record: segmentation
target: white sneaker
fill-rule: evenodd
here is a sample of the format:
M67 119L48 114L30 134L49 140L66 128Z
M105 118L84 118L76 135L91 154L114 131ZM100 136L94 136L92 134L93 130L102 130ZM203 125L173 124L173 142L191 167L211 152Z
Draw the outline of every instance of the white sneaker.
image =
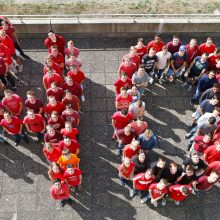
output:
M149 83L152 84L154 80L152 80L154 79L150 77Z
M189 84L186 82L180 85L182 86L180 87L184 88Z
M144 204L150 197L148 194L147 196L141 199L141 204Z
M175 203L177 206L181 203L179 201L175 201Z
M192 88L192 85L190 85L187 90L189 92L191 92Z
M196 112L195 111L192 115L192 119L193 118L196 116Z
M18 72L22 72L23 70L23 65L21 64L19 65L18 66Z
M83 94L81 97L82 102L85 102L85 96Z
M158 80L160 85L162 85L162 83L163 83L161 79Z

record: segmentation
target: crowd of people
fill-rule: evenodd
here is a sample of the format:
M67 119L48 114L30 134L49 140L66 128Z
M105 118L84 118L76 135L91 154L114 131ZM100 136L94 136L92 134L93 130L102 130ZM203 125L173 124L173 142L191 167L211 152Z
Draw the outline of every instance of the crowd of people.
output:
M204 44L197 45L197 40L194 38L190 40L189 44L183 45L178 36L173 36L173 40L165 44L157 34L154 39L145 45L143 38L139 38L136 45L130 47L130 52L124 55L118 71L118 79L114 82L116 96L115 101L116 112L112 116L112 124L114 131L112 138L117 142L118 146L116 154L120 157L122 162L118 167L119 179L122 186L126 186L130 188L129 196L132 198L138 194L140 198L141 203L146 203L148 199L157 208L159 200L164 207L168 200L173 201L178 205L190 195L194 194L199 197L203 191L208 191L219 180L220 174L220 89L220 48L217 48L209 36ZM170 83L174 84L178 81L189 93L194 86L197 90L190 101L191 105L199 104L196 110L192 115L192 125L188 126L190 130L184 138L189 139L187 150L189 152L182 165L178 164L173 161L168 162L164 157L160 157L157 161L152 161L150 157L150 153L158 144L158 138L149 127L144 115L145 109L144 94L146 89L150 89L150 85L155 82L162 84Z
M23 51L20 46L13 26L7 18L2 16L0 19L0 77L1 91L3 95L0 105L0 123L2 130L2 135L1 142L6 142L6 136L14 140L14 147L18 146L22 140L28 144L32 135L37 144L43 143L43 153L49 165L48 174L49 178L53 181L50 191L52 198L56 200L60 200L62 208L67 204L72 205L73 201L71 197L82 191L82 171L79 167L80 157L79 159L80 147L78 142L79 132L81 101L85 103L85 97L83 93L83 84L86 78L84 73L81 69L82 63L78 58L80 51L74 44L72 40L68 41L66 46L66 40L61 36L55 34L53 30L49 31L44 43L48 50L48 54L45 58L45 64L42 70L42 83L44 87L47 99L45 102L36 96L35 91L31 90L27 91L25 100L17 94L16 80L20 77L16 75L18 71L22 72L23 68L22 61L25 59L30 59Z

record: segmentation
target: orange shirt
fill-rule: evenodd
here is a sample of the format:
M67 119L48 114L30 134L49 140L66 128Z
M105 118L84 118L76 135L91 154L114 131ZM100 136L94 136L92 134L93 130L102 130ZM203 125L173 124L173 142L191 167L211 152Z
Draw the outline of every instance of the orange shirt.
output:
M74 168L78 168L79 166L80 159L74 154L70 154L70 159L67 160L63 155L61 156L60 157L57 162L60 166L61 168L66 169L66 167L68 164L72 164Z

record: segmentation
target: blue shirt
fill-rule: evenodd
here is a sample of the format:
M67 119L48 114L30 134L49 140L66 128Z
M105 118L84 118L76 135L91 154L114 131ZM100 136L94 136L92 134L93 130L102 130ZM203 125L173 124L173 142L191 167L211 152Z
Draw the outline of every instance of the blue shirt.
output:
M212 87L213 87L214 83L218 82L217 81L216 78L210 79L206 73L205 75L200 78L198 82L198 90L201 92L203 92Z
M208 61L207 61L203 63L201 61L201 56L197 56L195 59L195 63L192 67L192 69L198 76L202 71L203 69L207 69L208 67Z
M140 141L140 143L141 149L146 150L151 150L155 147L157 143L157 139L155 135L152 135L152 136L149 140L145 139L145 135L143 134L142 134L136 139Z
M183 56L181 56L180 57L179 52L175 52L177 53L174 53L171 59L171 60L175 61L173 62L175 69L176 69L180 68L184 63L185 62L187 61L187 56L185 52Z

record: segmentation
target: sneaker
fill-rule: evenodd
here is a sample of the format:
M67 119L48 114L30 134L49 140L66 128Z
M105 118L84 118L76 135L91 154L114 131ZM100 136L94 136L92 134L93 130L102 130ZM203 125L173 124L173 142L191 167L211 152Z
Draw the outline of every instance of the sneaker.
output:
M116 150L116 155L119 156L121 156L121 150L119 149Z
M181 84L181 87L184 88L189 84L185 82L186 83Z
M65 205L65 203L62 199L61 201L61 207L64 207Z
M125 186L125 183L121 180L120 179L120 184L121 186Z
M191 151L190 150L192 146L192 144L190 142L187 146L187 151Z
M175 201L175 203L177 206L181 203L179 201Z
M158 80L160 85L162 85L162 83L163 83L161 79Z
M189 139L192 135L191 133L187 133L185 136L185 139Z
M192 88L192 85L190 85L187 90L189 92L191 92Z
M20 144L17 142L15 142L14 146L18 146Z
M156 209L158 207L158 203L154 204L156 203L153 204Z
M136 192L134 189L131 189L129 193L129 197L132 198L135 196Z
M23 70L23 65L21 63L18 67L18 72L20 72L20 74Z
M147 203L147 201L150 197L148 194L147 196L141 199L141 204L144 204L146 201Z
M165 206L167 202L165 199L162 199L162 206Z
M154 80L154 79L150 77L149 82L151 84L153 84Z
M82 102L85 102L85 96L83 94L81 97Z

